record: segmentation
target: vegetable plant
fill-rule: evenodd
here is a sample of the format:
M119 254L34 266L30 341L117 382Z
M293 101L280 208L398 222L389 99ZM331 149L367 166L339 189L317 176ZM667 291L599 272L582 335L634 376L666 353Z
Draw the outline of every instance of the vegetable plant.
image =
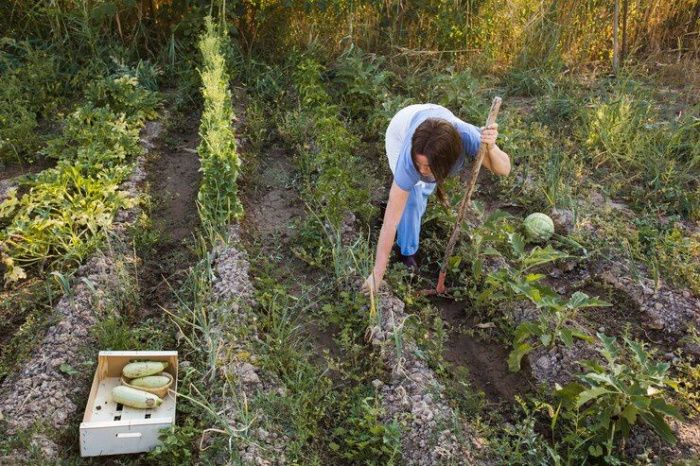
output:
M566 300L550 287L540 283L545 275L532 271L536 268L570 256L566 253L556 250L550 245L543 247L537 246L528 251L525 247L525 240L519 233L507 232L505 236L510 247L510 255L513 265L508 264L487 275L484 292L492 302L511 302L526 299L533 303L541 312L537 320L521 322L514 332L513 347L509 357L509 368L513 371L519 371L522 357L540 346L551 347L559 341L570 347L573 343L574 338L591 339L588 335L568 324L574 317L578 308L606 306L610 304L596 298L592 298L579 290ZM492 255L501 255L494 248L487 248L483 251Z
M602 457L608 463L615 464L614 449L628 436L635 425L642 423L647 425L666 442L675 444L676 438L667 422L667 418L682 419L680 411L666 401L666 389L678 387L676 382L667 375L671 364L654 360L644 344L623 336L624 346L617 345L616 338L598 332L597 336L603 346L599 350L604 360L602 364L595 361L585 361L581 363L586 372L578 377L579 381L558 389L557 393L566 411L564 415L567 420L575 421L570 427L568 435L565 439L577 449L586 449L586 453L594 457Z
M201 141L198 148L201 164L202 180L198 196L200 216L205 221L218 225L226 224L243 213L242 205L238 197L236 180L238 176L241 162L236 149L236 142L231 125L233 118L233 111L229 86L229 77L224 52L224 36L216 27L212 19L208 16L206 33L202 37L199 43L204 68L200 71L204 101L204 107L199 130Z
M544 311L536 321L525 321L516 328L513 340L513 349L510 353L508 363L511 371L519 371L522 357L541 345L545 347L552 347L557 341L561 341L567 346L572 346L575 338L591 342L592 338L586 333L568 324L580 308L609 306L610 304L596 298L592 298L583 292L577 291L567 300L561 297L548 287L526 282L521 290L540 310Z
M113 95L114 99L132 102L126 109L129 113L115 114L107 104L101 107L89 102L77 107L67 118L62 134L49 141L45 151L47 155L58 159L57 165L40 173L25 183L28 192L22 196L18 190L11 191L0 205L0 221L7 226L0 232L0 260L3 266L5 282L9 284L26 278L29 267L41 272L48 270L64 271L76 266L104 240L117 209L131 206L137 201L118 189L131 171L130 160L143 152L139 144L139 131L143 119L133 117L132 111L145 115L152 115L157 101L140 87L136 81L129 79L119 83L112 94L118 92L120 96Z

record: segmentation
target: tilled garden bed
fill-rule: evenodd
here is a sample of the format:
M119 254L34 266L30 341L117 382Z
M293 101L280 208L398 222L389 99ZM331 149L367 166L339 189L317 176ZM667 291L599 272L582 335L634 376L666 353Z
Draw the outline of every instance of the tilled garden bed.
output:
M404 303L387 290L379 294L377 307L381 322L369 330L370 343L379 352L391 375L389 382L374 381L375 385L380 391L385 423L398 421L402 427L401 444L405 464L412 465L457 464L473 464L480 459L480 450L484 445L468 425L459 419L447 403L443 395L443 387L432 370L416 353L416 343L404 335L403 327L408 316L405 311Z
M253 349L260 340L253 310L255 303L253 294L254 288L249 277L249 260L240 240L240 227L234 223L228 227L227 236L224 242L214 247L211 254L214 273L210 298L211 317L213 324L210 334L213 341L221 344L222 354L217 376L230 385L232 396L216 397L212 400L220 410L220 414L237 434L237 449L242 463L261 466L285 464L285 446L287 442L284 436L267 432L261 427L252 428L244 419L265 416L260 412L244 412L248 402L261 395L284 393L278 381L270 374L261 370L256 364L256 358Z

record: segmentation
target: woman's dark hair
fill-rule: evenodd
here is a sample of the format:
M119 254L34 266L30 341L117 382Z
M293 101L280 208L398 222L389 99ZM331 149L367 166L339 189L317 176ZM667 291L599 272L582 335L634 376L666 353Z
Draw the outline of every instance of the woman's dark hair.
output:
M437 194L440 201L446 205L447 201L442 185L462 153L463 149L462 141L455 127L447 120L435 118L429 118L419 125L412 136L411 158L417 171L416 154L427 156L428 163L437 183Z

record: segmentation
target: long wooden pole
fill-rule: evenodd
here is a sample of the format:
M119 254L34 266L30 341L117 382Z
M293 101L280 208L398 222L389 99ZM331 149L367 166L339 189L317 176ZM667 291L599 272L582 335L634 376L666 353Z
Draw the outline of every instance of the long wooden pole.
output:
M627 49L627 27L628 5L628 0L623 0L622 9L622 40L620 54L620 63L623 64L624 62ZM700 3L698 5L700 8Z
M619 15L619 0L615 0L614 4L613 27L613 60L612 65L614 74L617 74L619 69L619 46L618 37Z
M461 228L467 209L471 207L471 197L475 189L477 178L487 149L485 144L480 144L476 158L471 167L470 176L465 183L465 193L460 205L456 222L447 245L436 288L437 293L441 294L445 292L445 281L448 264L449 259L453 253L454 247L459 236ZM486 123L486 128L495 122L503 100L498 96L493 99Z

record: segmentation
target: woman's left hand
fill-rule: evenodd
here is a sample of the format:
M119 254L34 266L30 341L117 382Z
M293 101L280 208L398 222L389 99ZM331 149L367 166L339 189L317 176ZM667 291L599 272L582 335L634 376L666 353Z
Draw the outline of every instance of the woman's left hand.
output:
M495 145L498 134L498 124L494 123L486 127L483 127L481 133L481 143L487 145L487 147L491 147Z

